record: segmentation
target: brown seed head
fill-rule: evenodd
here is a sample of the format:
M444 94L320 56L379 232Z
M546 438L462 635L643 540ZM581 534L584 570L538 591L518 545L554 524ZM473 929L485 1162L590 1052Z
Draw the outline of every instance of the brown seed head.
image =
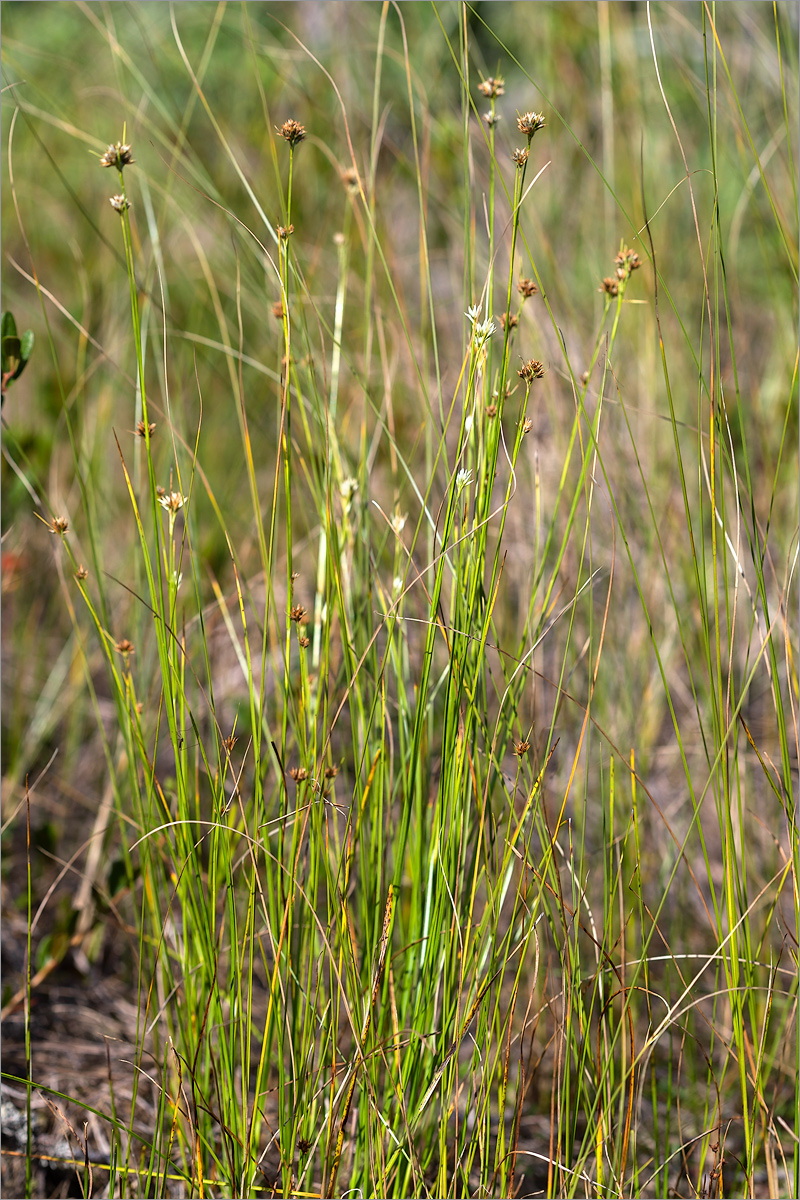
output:
M282 320L285 314L283 304L281 300L277 300L272 304L271 311L273 316L278 319Z
M517 167L521 168L526 164L529 154L528 148L516 148L512 154L512 158Z
M308 779L308 770L303 767L294 767L290 769L289 773L293 780L298 783Z
M526 135L529 143L537 131L544 127L545 123L545 119L542 114L531 111L517 116L517 124L519 131Z
M117 142L109 146L100 159L100 165L105 168L116 167L120 172L125 166L135 162L132 156L132 147L128 144Z
M522 431L523 435L527 434L532 429L533 425L533 420L530 418L526 418L523 422L522 427Z
M109 202L116 212L122 214L131 207L130 201L127 200L125 196L121 194L118 194L110 197Z
M285 240L294 232L294 225L292 223L286 227L278 224L277 229L278 235L280 239Z
M519 323L519 319L518 315L509 313L503 313L500 318L501 327L505 330L507 323L510 330L517 327Z
M137 436L144 438L147 432L152 437L156 428L156 424L152 421L146 428L144 421L140 420L137 424L135 432Z
M491 403L486 406L486 414L489 419L495 418L497 414L497 406L495 403Z
M514 749L514 754L520 758L527 754L530 748L530 742L527 740L522 740L517 742Z
M328 766L325 770L324 775L326 779L331 779L336 778L339 772L339 768L336 764L331 766Z
M598 290L605 293L611 297L617 297L619 288L618 285L618 280L613 277L605 277L602 281L602 285Z
M495 98L505 94L504 81L502 77L490 77L478 84L478 91L484 96L488 98Z
M615 257L615 264L617 268L617 273L620 278L628 278L633 271L641 267L642 263L638 253L623 246L623 248Z
M521 277L518 283L518 290L524 299L528 298L534 295L538 292L538 288L536 284L531 278Z
M124 638L115 643L115 650L119 653L126 657L134 653L134 646L128 638Z
M291 621L296 623L300 623L304 621L308 611L301 605L294 605L290 610L289 616Z
M88 570L81 564L75 574L75 578L77 581L81 581L85 580L88 576Z
M223 746L229 754L233 749L238 740L238 738L232 734L223 740Z
M519 369L517 373L528 385L535 379L541 378L544 373L544 367L541 361L532 359L524 363L523 367Z
M287 142L291 148L297 145L305 139L306 133L305 127L293 119L287 119L279 129L276 125L276 130Z
M303 635L298 638L298 643L301 648L307 648L310 644L310 637Z
M63 517L57 517L53 519L52 523L49 527L51 533L63 536L69 530L69 524L67 519Z

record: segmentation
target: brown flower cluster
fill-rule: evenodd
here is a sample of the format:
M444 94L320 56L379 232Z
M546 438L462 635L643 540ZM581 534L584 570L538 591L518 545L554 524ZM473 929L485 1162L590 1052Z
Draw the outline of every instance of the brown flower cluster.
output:
M614 276L604 277L598 290L615 299L623 291L632 273L641 267L642 261L638 253L624 246L614 258L615 270Z
M615 257L616 272L619 279L628 279L633 271L639 268L642 264L638 253L623 246L623 248Z
M539 292L536 284L531 278L521 277L518 283L518 290L524 299L528 298Z
M100 159L100 165L105 168L116 167L120 172L125 166L135 162L132 156L132 146L128 144L117 142L109 146Z
M276 126L276 130L287 142L292 148L302 142L306 136L306 132L305 127L294 119L287 119L280 128Z
M542 114L530 111L517 117L517 124L519 131L526 135L529 144L536 132L545 126L545 119Z
M505 94L504 80L500 77L490 77L478 84L478 91L484 96L488 98L495 98Z
M544 367L541 361L532 359L526 362L517 372L518 376L524 380L529 385L534 379L542 378L544 373Z

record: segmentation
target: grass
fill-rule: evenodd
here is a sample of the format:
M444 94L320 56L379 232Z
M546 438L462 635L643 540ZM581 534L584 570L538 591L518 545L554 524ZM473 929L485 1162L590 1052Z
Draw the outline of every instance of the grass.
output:
M21 937L3 1000L8 1042L22 1046L3 1080L25 1105L23 1162L25 1195L45 1186L33 1117L45 1106L73 1149L72 1194L120 1196L793 1196L800 1186L797 1115L797 392L796 5L114 5L4 5L5 307L36 348L4 402L4 903ZM39 1048L49 986L78 972L88 1003L101 982L133 996L130 1057L110 1049L99 1078L60 1077Z

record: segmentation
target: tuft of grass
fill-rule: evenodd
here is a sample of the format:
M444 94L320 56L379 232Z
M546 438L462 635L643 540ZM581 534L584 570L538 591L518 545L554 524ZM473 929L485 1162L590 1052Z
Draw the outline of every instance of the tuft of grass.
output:
M25 1196L37 1186L33 1109L48 1097L72 1139L81 1194L184 1196L788 1196L798 1194L797 955L798 914L797 761L797 350L796 9L788 5L467 5L43 5L4 9L5 291L38 350L3 409L5 689L6 905L26 907L20 971L2 1001L8 1020L24 1004L24 1056L5 1084L25 1090ZM87 982L133 995L132 1056L104 1050L102 1083L60 1077L37 1050L36 1005L71 963ZM55 849L39 852L51 811Z

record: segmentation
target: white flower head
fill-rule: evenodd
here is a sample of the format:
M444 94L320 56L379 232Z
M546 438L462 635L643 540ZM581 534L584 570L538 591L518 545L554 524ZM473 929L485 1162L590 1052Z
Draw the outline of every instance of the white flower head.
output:
M464 421L464 430L465 440L469 438L474 422L474 411L467 415Z
M347 477L340 482L339 488L342 504L343 513L345 517L349 516L353 503L355 497L359 489L358 481L353 477Z
M473 336L477 345L480 346L492 336L495 331L495 325L489 317L481 322L476 322L473 327Z
M472 482L472 472L470 469L462 468L458 472L456 478L456 490L459 493Z
M158 497L159 504L166 510L174 514L183 508L188 500L188 496L183 496L178 492L170 491L172 492L166 492Z
M481 315L481 309L480 305L471 305L465 313L466 317L474 327Z
M400 535L404 527L407 520L407 515L396 511L391 520L391 527L396 536Z

